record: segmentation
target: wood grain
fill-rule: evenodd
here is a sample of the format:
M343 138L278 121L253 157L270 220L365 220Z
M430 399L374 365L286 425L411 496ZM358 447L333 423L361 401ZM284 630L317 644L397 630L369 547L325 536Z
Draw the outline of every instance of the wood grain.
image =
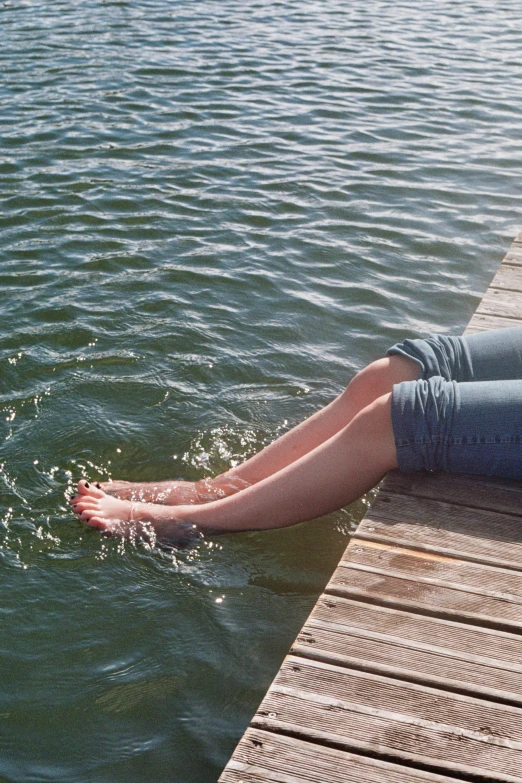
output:
M514 327L512 326L522 325L522 315L517 318L505 318L498 316L475 313L471 319L466 329L465 328L464 334L469 334L492 329Z
M293 656L288 656L252 722L254 727L303 736L351 751L358 750L439 769L442 761L445 769L468 775L483 775L489 780L522 781L522 711L509 705L499 705L373 674L355 671Z
M522 567L522 516L502 514L482 509L471 509L464 506L423 498L381 492L357 529L357 537L430 552L521 571Z
M478 508L520 516L522 508L522 481L518 481L493 477L459 474L450 474L442 472L432 473L424 473L418 472L405 474L398 471L391 471L381 485L381 489L386 493L391 492L463 505L472 508Z
M305 627L312 621L324 627L331 627L340 632L396 642L400 640L406 647L436 652L440 655L514 672L517 677L522 673L522 638L518 635L427 616L412 612L360 602L356 600L323 594L319 599Z
M495 288L489 288L476 310L478 314L492 315L512 319L519 320L522 316L522 292L505 291Z
M386 675L401 680L428 685L457 693L462 693L522 707L521 673L473 661L467 661L452 657L448 650L439 651L412 647L399 640L375 638L372 634L361 636L353 632L344 632L330 626L323 626L315 621L309 621L290 650L294 655L363 671Z
M273 783L454 783L456 779L381 761L275 733L248 728L218 783L261 783L265 781Z
M445 587L464 592L486 603L490 598L494 605L499 607L499 603L522 610L522 572L460 560L452 557L422 553L414 550L382 544L363 541L353 538L340 562L340 566L353 570L390 575L424 584Z
M504 263L512 265L522 265L522 244L516 240L511 246L504 259Z
M367 572L339 566L328 585L327 592L334 594L430 614L437 617L448 618L468 623L480 623L487 626L522 633L522 610L520 606L507 603L503 606L501 600L490 599L463 592L457 589L428 584L420 580L399 577L380 572Z
M458 780L522 782L522 482L471 476L440 474L401 474L393 471L383 482L377 496L269 690L219 783L445 783ZM512 244L465 333L522 325L522 230Z
M500 266L491 283L489 288L495 288L519 292L522 292L522 264L518 266L505 263Z

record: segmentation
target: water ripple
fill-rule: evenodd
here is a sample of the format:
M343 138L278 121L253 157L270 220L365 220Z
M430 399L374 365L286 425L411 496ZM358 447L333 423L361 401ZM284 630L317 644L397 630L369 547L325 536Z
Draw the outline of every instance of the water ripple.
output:
M461 331L520 224L522 142L520 138L520 12L516 0L439 0L430 3L324 0L302 5L298 0L198 2L90 0L78 5L63 0L7 0L2 4L0 181L3 199L0 215L0 556L4 577L0 778L96 781L177 779L198 783L214 781L366 506L364 501L319 522L284 531L203 541L186 550L160 552L103 539L70 518L65 495L81 475L146 480L179 477L194 480L239 462L330 399L358 369L406 334Z

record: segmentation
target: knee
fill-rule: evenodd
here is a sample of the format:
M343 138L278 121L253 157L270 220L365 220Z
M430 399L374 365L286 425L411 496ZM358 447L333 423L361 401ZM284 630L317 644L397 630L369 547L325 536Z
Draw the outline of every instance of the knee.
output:
M379 359L366 366L354 376L345 389L344 395L348 397L352 400L359 400L363 403L367 404L381 395L381 390L385 381L385 376L387 371L385 359Z
M420 375L420 367L416 362L401 355L394 355L376 360L361 370L350 382L342 394L359 406L365 406L380 397L389 393L395 384L409 380L416 380Z

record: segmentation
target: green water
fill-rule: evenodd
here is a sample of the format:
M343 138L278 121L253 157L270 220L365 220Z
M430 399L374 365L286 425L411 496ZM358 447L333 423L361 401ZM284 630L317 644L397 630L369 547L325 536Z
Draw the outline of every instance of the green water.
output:
M0 415L0 553L2 581L0 655L0 781L214 783L365 509L364 501L325 519L288 530L205 539L188 549L167 553L102 538L69 516L65 496L79 477L132 479L201 478L235 464L331 399L358 369L402 336L462 330L520 224L522 175L520 17L518 2L397 2L320 0L265 2L162 0L59 2L3 2L0 11L0 196Z

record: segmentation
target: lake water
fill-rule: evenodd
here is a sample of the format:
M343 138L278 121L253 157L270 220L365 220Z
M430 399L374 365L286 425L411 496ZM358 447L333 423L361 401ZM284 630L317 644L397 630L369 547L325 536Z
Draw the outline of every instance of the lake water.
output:
M331 399L355 372L399 338L434 331L461 332L522 221L520 5L517 1L254 0L146 0L122 1L6 0L0 8L1 121L0 348L0 554L2 579L0 657L0 780L77 783L214 783L367 506L365 500L328 518L286 530L209 539L172 554L104 539L71 517L64 498L78 478L197 479L235 464Z

